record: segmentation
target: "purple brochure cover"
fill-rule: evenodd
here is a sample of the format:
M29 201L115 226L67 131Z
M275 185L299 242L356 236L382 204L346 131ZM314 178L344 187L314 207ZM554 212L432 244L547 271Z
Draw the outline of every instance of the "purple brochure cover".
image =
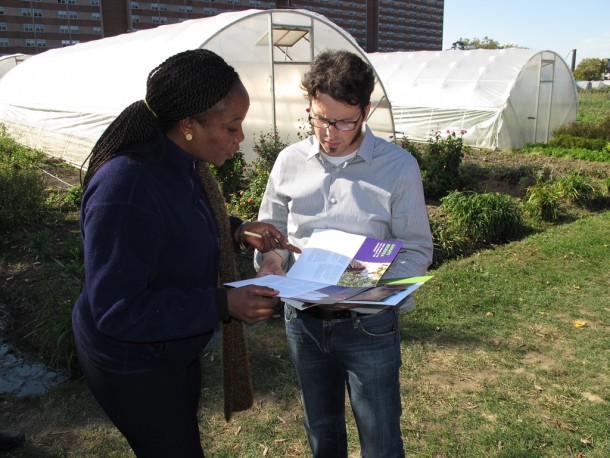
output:
M366 238L362 245L356 254L354 260L366 262L385 263L391 263L398 253L403 243L399 241L393 241L381 240L370 238Z
M402 242L381 240L370 238L366 238L354 257L342 275L338 283L340 286L356 286L360 287L376 285L397 255L402 247Z

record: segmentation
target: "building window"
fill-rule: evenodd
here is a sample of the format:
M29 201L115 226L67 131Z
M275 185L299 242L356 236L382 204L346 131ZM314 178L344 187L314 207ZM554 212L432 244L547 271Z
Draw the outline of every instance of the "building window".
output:
M101 14L99 13L92 13L92 20L99 21L101 20Z
M102 34L102 30L101 27L93 27L93 32L94 34L98 34L100 35Z
M78 34L79 32L79 26L70 26L70 33Z
M78 19L78 13L74 11L69 11L68 14L69 14L69 18L72 19Z
M43 17L43 13L42 9L34 9L33 12L33 16L36 17Z
M59 10L58 13L58 18L62 19L66 19L68 16L67 11L63 10Z
M35 28L36 32L44 32L45 28L43 24L35 24Z
M163 17L153 16L152 19L152 23L155 24L166 24L168 20L167 17Z
M0 47L9 47L9 40L6 38L0 38Z
M131 8L134 9L139 9L140 7L139 2L131 2Z
M25 23L27 24L23 24L23 31L26 32L33 32L34 28L33 24L29 23ZM6 30L6 28L3 29L0 25L0 30ZM4 23L5 27L7 26Z
M59 28L60 33L69 33L69 27L66 25L60 25Z
M0 21L0 31L5 31L7 30L7 26L6 23L1 23Z
M57 3L61 4L65 4L66 2L66 0L57 0Z
M22 8L21 11L22 16L23 16L27 17L32 15L32 11L30 9L26 8Z
M99 6L99 0L91 0L91 3L89 3L93 6Z
M26 47L35 47L36 44L34 39L26 39L25 42Z
M132 22L135 23L139 23L140 21L140 16L138 15L132 15Z
M36 41L36 46L39 47L46 47L46 40L44 39L39 39L37 40Z
M181 5L179 6L178 7L178 12L185 13L192 13L193 11L193 10L192 6L187 6Z

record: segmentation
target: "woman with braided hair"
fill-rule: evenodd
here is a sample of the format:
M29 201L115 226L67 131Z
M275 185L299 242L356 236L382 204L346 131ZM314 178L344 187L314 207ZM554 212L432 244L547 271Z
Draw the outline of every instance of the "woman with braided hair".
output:
M236 279L233 249L245 242L263 252L279 248L296 250L272 224L242 221L226 214L226 205L208 164L219 166L235 154L244 138L242 123L249 107L249 96L234 69L212 51L200 49L181 52L167 59L148 74L146 98L127 107L102 134L92 151L83 183L84 192L80 218L85 260L85 286L73 309L73 327L81 370L94 396L139 457L202 457L197 416L201 382L200 355L219 323L223 323L223 354L225 365L247 364L247 358L227 360L236 345L243 344L242 323L254 324L269 318L277 302L275 290L254 285L228 290L218 285ZM228 376L225 368L225 416L252 405L248 379L242 391L235 389L241 378Z

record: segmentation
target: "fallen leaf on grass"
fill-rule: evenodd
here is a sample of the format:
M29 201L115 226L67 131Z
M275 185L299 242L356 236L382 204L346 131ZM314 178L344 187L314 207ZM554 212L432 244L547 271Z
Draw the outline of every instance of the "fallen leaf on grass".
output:
M534 385L535 389L540 392L544 391L544 388L538 385Z
M239 426L236 430L234 434L237 435L241 432L242 428L242 426Z
M561 430L573 432L575 432L574 428L567 424L561 423L560 421L547 416L543 416L543 418L544 418L555 427Z
M263 450L262 455L265 456L268 454L269 448L263 444L260 444L260 446Z
M586 438L581 438L580 441L583 444L587 446L591 446L593 445L593 441L591 439L592 436L590 436Z
M583 320L574 320L573 322L573 326L579 328L587 326L587 322Z

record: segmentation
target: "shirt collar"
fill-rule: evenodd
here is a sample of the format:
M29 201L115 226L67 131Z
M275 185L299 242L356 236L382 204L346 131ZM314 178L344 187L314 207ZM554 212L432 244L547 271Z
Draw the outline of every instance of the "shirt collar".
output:
M357 153L357 156L361 157L365 161L370 164L373 157L373 153L375 138L372 132L366 123L363 123L364 133L364 137ZM315 135L312 135L312 142L307 158L308 160L313 157L314 157L320 153L320 145L319 141Z

